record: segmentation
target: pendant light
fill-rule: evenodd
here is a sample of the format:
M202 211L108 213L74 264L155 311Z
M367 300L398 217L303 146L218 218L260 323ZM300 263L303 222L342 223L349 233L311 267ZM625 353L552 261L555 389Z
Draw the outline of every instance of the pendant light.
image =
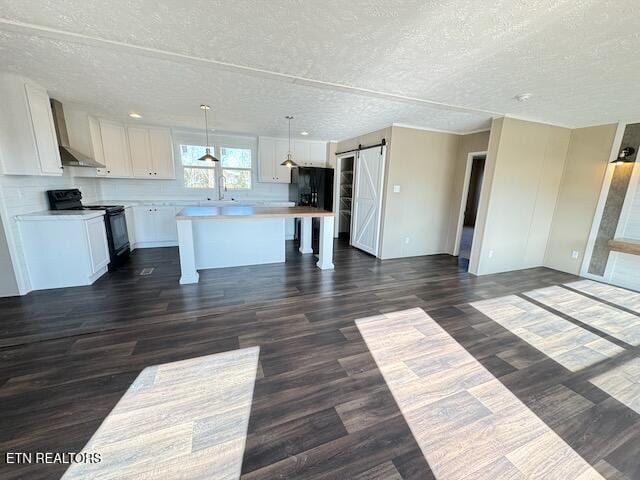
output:
M284 117L288 120L289 124L289 147L287 157L280 165L285 166L289 168L298 167L298 164L294 162L292 158L291 145L291 121L294 117L290 115Z
M203 104L199 106L204 112L205 127L206 141L206 146L205 153L202 157L198 158L199 161L203 161L218 162L219 161L216 157L211 154L211 150L209 144L209 139L208 134L209 132L208 127L207 112L211 106Z

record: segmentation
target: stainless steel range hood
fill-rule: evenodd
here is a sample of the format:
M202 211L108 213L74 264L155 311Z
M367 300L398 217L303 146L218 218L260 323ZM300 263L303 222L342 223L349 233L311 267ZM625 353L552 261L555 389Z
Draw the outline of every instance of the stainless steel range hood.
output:
M51 99L51 105L56 133L59 146L61 160L63 165L79 167L100 168L106 167L93 159L70 147L62 103L54 99Z

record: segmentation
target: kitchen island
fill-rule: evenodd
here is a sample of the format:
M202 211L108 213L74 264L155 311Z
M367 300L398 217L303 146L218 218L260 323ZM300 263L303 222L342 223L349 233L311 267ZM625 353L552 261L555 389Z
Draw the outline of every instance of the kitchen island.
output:
M285 218L301 218L301 231L300 252L304 254L314 253L311 247L311 220L315 217L320 218L320 239L318 267L323 270L333 269L333 243L334 213L311 207L267 207L245 206L226 206L222 207L186 207L176 215L181 269L180 284L198 283L199 277L198 270L270 263L280 263L285 261Z

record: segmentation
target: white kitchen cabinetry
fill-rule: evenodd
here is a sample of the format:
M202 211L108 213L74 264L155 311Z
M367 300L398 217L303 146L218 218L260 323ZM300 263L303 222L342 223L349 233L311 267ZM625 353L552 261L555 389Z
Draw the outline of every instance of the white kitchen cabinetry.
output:
M288 145L286 140L266 137L259 137L258 156L258 181L268 183L290 183L291 179L291 173L289 168L280 165L286 158L288 151Z
M258 166L258 178L260 182L273 183L290 183L291 179L290 168L279 165L286 159L289 147L288 139L275 138L269 137L259 137ZM326 143L318 141L296 140L292 142L293 156L294 161L300 166L326 167Z
M89 117L89 130L94 157L100 163L104 164L105 168L96 169L96 176L122 178L157 179L175 179L175 171L171 133L169 128L126 125L106 120ZM83 174L85 170L78 172L78 177Z
M129 143L129 148L133 171L133 176L139 178L175 178L175 174L170 130L162 128L129 126L127 132Z
M135 214L133 206L126 206L125 209L125 217L127 229L128 236L130 245L130 250L133 251L136 247L135 225L134 216Z
M2 173L20 175L62 175L62 168L49 97L45 89L22 77L6 74L0 76L0 159L2 163Z
M167 179L171 179L175 178L175 168L173 152L173 144L170 129L154 128L148 128L149 133L151 153L154 177Z
M326 142L294 140L294 160L301 166L322 167L326 166Z
M171 246L177 245L177 234L176 209L172 206L135 206L134 209L134 233L137 248Z
M38 157L42 173L46 175L60 175L62 171L62 167L51 107L50 100L46 90L26 83L25 89L31 117L33 132L38 153Z
M104 120L99 120L104 164L106 167L102 173L108 177L132 177L132 170L131 159L129 153L127 138L125 129L123 125L117 123Z
M129 151L132 162L132 166L133 176L141 177L144 176L153 176L153 169L151 155L151 150L148 129L141 127L127 127L127 133L129 145Z
M30 214L18 216L17 221L22 241L28 274L32 290L89 285L106 272L110 260L104 220L102 212L94 212L63 215L44 212L40 214ZM64 241L54 241L57 239L64 239Z

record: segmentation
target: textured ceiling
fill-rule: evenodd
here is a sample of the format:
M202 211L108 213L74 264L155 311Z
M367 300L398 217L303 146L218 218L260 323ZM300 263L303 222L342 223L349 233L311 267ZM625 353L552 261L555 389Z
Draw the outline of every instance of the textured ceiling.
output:
M277 136L286 132L285 114L296 115L296 130L309 130L315 138L342 139L395 123L463 132L487 127L491 115L508 114L570 126L579 126L640 118L640 93L635 78L640 70L640 3L636 0L505 0L462 2L457 0L371 1L226 1L72 0L66 1L0 0L0 68L35 78L63 101L78 104L92 112L119 117L134 109L144 115L144 121L183 126L199 126L199 103L212 103L212 122L217 129ZM513 100L514 94L532 92L533 99L523 104Z

